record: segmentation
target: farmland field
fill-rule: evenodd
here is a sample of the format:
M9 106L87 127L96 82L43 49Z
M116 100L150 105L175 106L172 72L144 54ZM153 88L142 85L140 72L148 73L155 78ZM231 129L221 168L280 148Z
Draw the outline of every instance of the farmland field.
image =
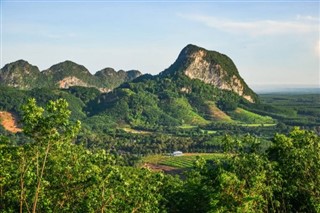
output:
M155 155L145 157L142 161L145 163L149 163L169 166L182 169L192 168L194 164L198 157L204 158L206 160L210 160L222 158L225 155L221 153L185 153L181 156L175 156Z

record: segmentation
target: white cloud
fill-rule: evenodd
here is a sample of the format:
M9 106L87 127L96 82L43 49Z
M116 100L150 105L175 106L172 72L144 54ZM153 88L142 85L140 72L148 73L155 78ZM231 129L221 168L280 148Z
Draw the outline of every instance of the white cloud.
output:
M266 35L288 34L295 33L293 34L302 33L319 32L319 24L316 18L309 16L297 16L296 20L288 21L265 20L251 21L238 21L220 18L212 16L200 15L186 15L180 14L180 16L186 19L199 22L209 27L223 31L234 33L243 33L248 34L253 36Z
M296 18L297 20L306 21L314 21L319 22L320 20L318 17L309 16L305 16L298 14Z

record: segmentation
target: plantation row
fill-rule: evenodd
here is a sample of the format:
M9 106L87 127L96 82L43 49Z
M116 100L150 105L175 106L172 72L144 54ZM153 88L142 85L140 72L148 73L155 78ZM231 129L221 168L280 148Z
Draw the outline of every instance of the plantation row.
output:
M189 169L195 167L195 163L199 158L210 161L211 160L215 160L224 158L226 156L222 153L205 153L207 154L201 153L185 153L181 156L175 156L157 155L144 157L141 162L148 163L154 163L156 164L169 166L184 169Z

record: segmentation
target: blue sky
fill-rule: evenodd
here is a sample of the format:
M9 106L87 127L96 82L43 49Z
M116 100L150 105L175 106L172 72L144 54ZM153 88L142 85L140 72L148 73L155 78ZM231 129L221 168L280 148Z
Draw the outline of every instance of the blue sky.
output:
M70 60L83 65L93 73L106 67L111 67L117 70L122 69L126 70L137 69L144 73L158 74L174 62L182 48L190 43L226 54L234 61L241 75L250 86L257 85L319 85L320 80L319 73L320 47L319 28L320 20L319 16L320 10L319 1L163 1L34 1L27 1L1 0L1 67L10 62L23 59L43 70L48 68L52 65L66 60Z

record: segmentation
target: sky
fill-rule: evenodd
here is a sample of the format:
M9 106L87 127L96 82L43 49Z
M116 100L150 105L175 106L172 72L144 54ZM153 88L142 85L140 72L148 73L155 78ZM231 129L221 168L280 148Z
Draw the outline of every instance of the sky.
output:
M171 65L176 59L180 51L188 44L193 44L209 50L214 50L228 55L235 63L241 75L250 86L273 85L320 86L320 2L316 1L265 1L184 1L178 0L168 1L164 0L160 1L144 0L135 1L73 0L55 0L29 1L1 0L1 67L16 60L23 59L43 70L47 69L53 65L66 60L71 60L84 66L92 73L110 66L116 70L129 70L136 69L144 73L157 74Z

